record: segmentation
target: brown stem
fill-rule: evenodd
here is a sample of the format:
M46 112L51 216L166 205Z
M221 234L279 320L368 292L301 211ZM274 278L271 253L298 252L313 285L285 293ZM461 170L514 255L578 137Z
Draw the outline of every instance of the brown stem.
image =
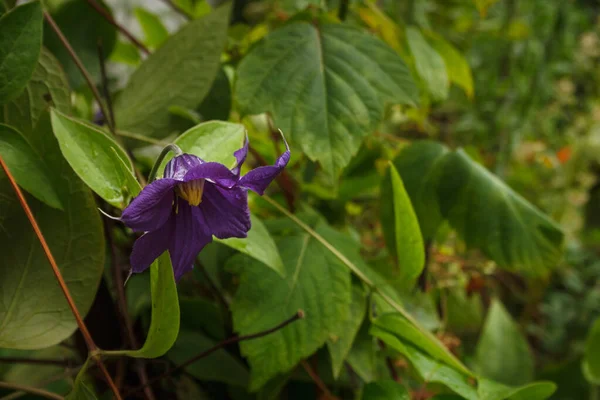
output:
M113 238L111 228L111 221L104 219L105 223L106 239L110 247L111 259L111 267L113 275L113 279L117 297L118 310L125 328L128 345L133 349L138 349L139 346L128 310L122 271L119 266L117 250ZM144 392L148 400L155 400L156 398L148 382L148 375L141 359L134 359L136 371L142 385L144 385Z
M45 365L49 365L69 367L75 366L77 364L76 360L70 359L66 359L62 360L58 359L42 359L22 357L0 357L0 363L15 364L24 364Z
M101 110L104 116L108 116L108 113L99 92L94 84L90 75L79 58L70 44L56 23L48 12L44 10L44 17L52 29L56 34L61 42L80 71L87 83L91 90L94 97L98 103Z
M151 54L150 53L149 49L134 36L125 28L114 20L114 19L110 13L93 0L87 0L87 3L99 14L118 30L124 35L137 47L147 55Z
M329 390L325 384L317 374L308 363L306 360L302 360L301 363L302 366L317 386L323 393L325 398L332 400L338 400Z
M64 399L64 397L54 393L41 389L33 387L22 385L6 382L0 382L0 388L19 391L28 393L36 395L44 398L62 400Z
M281 329L294 322L305 317L305 314L303 310L298 310L293 316L274 327L257 333L247 335L231 337L220 342L208 349L191 358L174 368L150 380L148 384L152 384L165 378L168 377L174 373L183 369L188 366L222 348L234 343L237 343L242 341L254 339L266 336ZM127 396L140 390L144 387L140 386L124 394Z
M98 349L89 332L77 308L59 268L40 229L34 216L24 196L7 166L2 157L0 155L0 165L6 174L35 233L38 238L66 300L76 320L78 326L84 338L90 353L95 353ZM113 391L117 399L120 400L121 397L113 381L100 358L96 355L92 354L92 356L105 376L107 382Z

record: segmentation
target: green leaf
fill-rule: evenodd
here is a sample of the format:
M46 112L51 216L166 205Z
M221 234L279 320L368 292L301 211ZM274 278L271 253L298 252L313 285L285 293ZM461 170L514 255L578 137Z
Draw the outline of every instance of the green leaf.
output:
M0 18L0 105L12 100L20 94L28 83L37 64L41 49L42 39L42 8L39 1L34 1L15 8Z
M131 77L128 84L115 101L115 117L120 129L156 138L164 138L171 133L168 129L170 121L169 106L178 106L193 109L202 102L219 70L220 58L225 42L230 10L229 3L220 7L205 17L188 23L179 32L168 38L160 48L144 61Z
M148 45L151 48L157 48L169 37L169 33L162 23L159 17L143 8L137 7L134 11L136 19L138 20L144 34L144 43Z
M60 342L68 337L76 330L77 326L40 244L13 191L8 185L7 179L3 173L0 177L0 192L4 194L0 200L0 290L8 301L0 303L0 347L27 349L44 348ZM82 316L86 315L95 296L104 265L104 240L101 223L92 194L73 172L62 157L56 140L52 134L49 113L40 116L35 131L22 131L24 136L49 168L51 180L65 211L51 208L29 197L28 201Z
M450 288L446 292L446 312L447 326L448 330L454 333L478 333L482 325L484 317L484 311L481 297L478 293L469 295L463 287Z
M141 59L138 49L133 44L124 42L120 40L116 42L115 47L113 51L110 56L110 61L121 63L129 65L136 66L140 63Z
M90 359L87 359L83 366L77 375L74 383L73 388L69 394L65 398L65 400L97 400L97 396L93 389L93 383L89 384L86 380L87 376L87 369L90 363Z
M325 23L318 26L303 22L289 24L271 33L251 50L240 63L234 92L241 112L247 114L271 113L276 126L288 135L291 141L300 145L310 159L319 161L330 176L337 177L359 148L365 136L369 135L382 120L385 103L415 104L418 99L418 93L409 71L400 57L383 42L368 33L347 25Z
M393 221L394 227L393 236L385 238L391 253L396 256L399 270L394 280L403 288L408 289L412 288L424 267L425 259L425 250L418 220L401 178L396 169L392 164L385 179L386 183L382 185L381 197L383 202L392 203L392 206L382 207L381 216L382 224L387 224L389 220Z
M600 385L600 317L591 326L588 332L586 342L583 363L582 362L585 377L591 382L596 385Z
M370 324L365 321L362 325L355 338L347 358L347 362L361 379L367 383L377 379L377 365L378 359L377 357L378 345L373 337L369 333Z
M406 191L409 195L420 225L421 232L425 240L433 238L443 218L440 208L435 187L439 173L439 164L449 151L445 146L436 142L419 141L406 148L393 160L393 164L401 176ZM395 243L395 227L392 218L382 218L382 226L387 243ZM393 215L393 208L391 202L383 201L382 206L382 215ZM391 192L389 180L384 179L382 186L382 197Z
M417 27L406 27L406 35L409 47L414 59L416 71L423 81L433 100L440 101L444 100L448 97L449 87L449 81L444 60L438 52L430 46Z
M498 0L474 0L474 2L479 12L481 17L485 17L487 14L488 9L495 4Z
M228 120L232 106L232 98L231 87L229 79L222 67L217 74L209 91L203 101L197 109L198 112L204 121L213 120Z
M192 376L201 381L214 381L236 386L247 387L249 379L249 374L245 365L224 349L219 349L207 356L202 358L186 367L185 371ZM214 346L216 342L199 332L194 332L185 330L181 330L175 344L167 354L167 356L174 364L179 365L193 357Z
M556 385L551 382L536 382L518 387L511 387L492 381L485 379L479 379L478 392L480 399L491 400L544 400L550 397L556 390Z
M168 251L166 251L157 260L153 262L150 268L150 273L151 277L150 282L152 298L152 317L150 326L146 341L141 349L133 350L101 351L103 354L112 355L125 355L138 358L156 358L162 356L172 347L176 340L179 332L180 320L180 313L177 289L174 278L173 269Z
M475 370L484 376L495 381L514 386L530 382L533 377L534 368L532 356L526 340L516 324L498 300L494 299L490 307L475 353Z
M90 188L110 204L121 209L127 206L129 199L137 195L141 190L140 184L133 175L133 169L129 158L123 149L103 131L88 124L67 116L56 110L52 110L52 124L54 134L58 140L62 153L73 169Z
M285 268L277 247L273 239L260 219L251 213L251 228L248 234L247 238L231 238L222 240L215 238L215 240L243 253L263 263L274 270L282 277L285 275Z
M19 185L39 200L54 208L62 209L62 205L58 196L51 183L52 181L48 175L51 171L44 164L40 155L36 154L31 146L20 132L7 125L0 124L0 154Z
M422 351L426 352L429 356L441 361L454 368L466 372L464 367L460 364L443 349L439 347L438 343L434 341L417 329L403 316L397 313L389 313L381 316L373 321L374 327L380 328L377 332L387 331L390 334L400 337L404 341L408 342L417 347ZM380 335L375 335L379 337Z
M355 285L352 288L352 299L345 322L341 325L339 330L340 334L328 340L327 344L331 359L332 369L334 378L337 380L342 370L343 365L351 350L352 345L364 319L367 309L367 298L363 289Z
M292 316L300 309L305 311L306 317L264 337L240 343L241 352L247 358L252 368L250 390L256 390L278 374L288 372L301 360L312 354L327 341L331 334L338 334L341 325L347 317L351 298L350 276L344 265L309 234L299 233L280 239L278 245L285 267L285 279L270 269L265 269L261 263L244 256L233 257L227 265L240 274L240 285L231 306L235 331L242 335L255 333L274 327Z
M411 363L425 382L433 382L440 383L448 387L456 393L468 400L479 400L476 390L469 382L467 376L448 366L428 356L412 346L404 343L396 336L401 332L397 331L393 334L381 328L379 324L372 326L371 333L393 349L403 354ZM377 321L385 316L377 319Z
M472 99L474 95L474 87L472 73L471 69L466 59L450 42L446 41L443 37L432 32L428 32L428 36L434 49L437 51L444 61L449 80L459 86L464 90L468 97Z
M372 382L364 386L362 397L362 400L410 400L410 396L407 390L400 384L392 380L384 380L380 381Z
M80 59L86 69L90 74L95 83L100 82L101 74L100 65L98 57L98 42L102 43L103 53L106 59L111 53L117 40L117 30L102 16L93 10L86 1L70 0L63 3L52 15L55 21ZM45 23L44 32L44 45L57 57L64 69L73 88L78 89L86 84L84 78L63 44L49 25ZM110 9L100 0L95 1L111 15Z

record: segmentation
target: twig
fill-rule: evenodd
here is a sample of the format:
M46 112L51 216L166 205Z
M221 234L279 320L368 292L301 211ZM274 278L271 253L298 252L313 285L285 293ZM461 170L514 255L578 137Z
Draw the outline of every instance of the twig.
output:
M76 360L72 359L58 360L60 359L43 359L20 357L0 357L0 363L17 364L23 364L46 365L63 366L67 367L71 367L77 364Z
M133 349L139 349L139 344L134 332L133 325L128 310L126 296L123 279L122 271L119 267L117 249L114 242L111 229L112 221L104 218L106 239L110 249L111 257L111 267L113 274L113 279L117 297L118 310L125 328L128 345ZM148 376L142 360L135 358L135 368L141 384L144 385L144 392L148 400L155 400L156 398L148 382Z
M288 209L293 213L295 209L294 185L286 169L283 169L279 175L275 179L277 183L280 187L285 198ZM250 146L249 149L250 152L260 165L264 166L269 165L262 155Z
M147 55L151 54L150 53L149 49L129 32L128 30L114 20L110 13L93 0L87 0L87 3L99 14L118 30L124 35L137 47Z
M103 93L106 104L108 111L108 115L104 116L107 121L110 130L113 135L116 135L116 124L109 90L108 85L108 78L106 70L106 66L104 60L104 54L103 43L100 37L97 44L98 56L100 67Z
M161 0L176 12L188 20L191 20L192 18L188 13L172 1L170 0Z
M91 90L94 97L98 103L101 110L104 116L107 117L109 115L103 102L99 92L94 84L92 79L90 75L70 44L56 23L48 12L44 10L44 17L52 29L56 34L63 45L78 68L86 81Z
M349 0L341 0L338 12L338 19L339 17L340 21L344 21L346 18L348 12L349 6Z
M337 400L337 399L329 390L325 384L321 379L310 366L306 360L302 360L301 363L302 366L317 386L323 393L326 399Z
M31 210L24 196L7 166L2 157L0 155L0 165L6 174L35 233L38 238L66 300L76 320L78 326L84 338L91 356L96 362L105 377L107 382L113 391L117 400L121 400L120 394L101 359L96 353L98 348L91 336L77 308L59 268L55 260Z
M231 337L220 342L208 349L191 358L174 368L150 380L148 383L150 385L167 377L178 371L179 371L201 359L224 347L231 344L266 336L281 329L294 322L305 317L305 314L303 310L298 310L293 316L274 327L257 333L247 335ZM140 386L125 393L126 397L142 389L144 386Z
M64 397L54 393L41 389L33 387L22 385L6 382L0 382L0 388L19 391L37 395L38 396L50 399L63 400Z

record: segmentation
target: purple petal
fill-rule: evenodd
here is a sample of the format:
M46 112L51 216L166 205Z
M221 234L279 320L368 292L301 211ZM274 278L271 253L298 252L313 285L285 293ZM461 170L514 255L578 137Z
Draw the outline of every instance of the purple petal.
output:
M213 162L206 162L191 169L187 172L183 180L187 182L200 179L206 179L222 187L229 188L235 186L239 178L230 170L225 166L219 163Z
M277 160L274 166L261 166L250 171L239 180L238 185L245 188L250 189L259 194L262 195L269 185L274 179L285 167L288 163L290 158L290 152L288 144L284 141L286 146L286 150Z
M184 274L192 269L195 258L205 245L212 241L212 235L208 232L197 207L193 207L183 200L179 200L178 211L172 220L173 224L172 233L169 238L165 237L165 241L170 241L168 246L174 270L175 279L179 280Z
M169 161L165 167L164 174L163 173L164 178L171 178L183 181L184 178L188 171L192 169L205 163L202 159L194 155L188 154L183 154L173 158L173 159Z
M171 235L173 224L169 221L158 229L152 232L149 232L143 235L135 241L130 258L133 273L138 273L142 272L148 268L156 258L157 258L167 249L168 239Z
M122 213L121 220L124 224L135 231L139 232L156 230L166 222L171 212L174 195L174 188L178 181L174 179L159 179L146 186L141 192L128 206Z
M238 150L234 152L234 156L236 159L236 166L231 170L235 175L239 177L241 169L241 167L245 161L247 156L249 143L248 140L248 136L246 135L243 147Z
M202 215L203 220L211 234L221 239L236 237L242 238L247 237L247 233L251 227L250 216L247 197L247 191L241 188L235 187L231 189L226 189L208 183L205 187L202 201L198 208Z

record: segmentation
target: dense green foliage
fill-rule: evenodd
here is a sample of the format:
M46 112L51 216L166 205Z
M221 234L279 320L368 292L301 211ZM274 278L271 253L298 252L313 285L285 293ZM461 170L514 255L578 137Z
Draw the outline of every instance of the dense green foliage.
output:
M179 399L544 400L598 399L600 391L600 184L600 8L594 1L440 0L258 0L212 1L4 0L0 6L0 158L7 167L0 170L0 398L108 399L113 398ZM250 230L245 238L217 233L196 258L193 269L176 282L177 253L191 250L172 245L143 272L130 274L133 242L141 236L119 220L121 214L167 173L174 148L236 171L239 150L249 141L250 151L240 174L276 162L289 144L292 158L263 196L248 192ZM10 180L20 187L48 246L46 252ZM180 217L179 200L186 199L182 183L166 207ZM76 313L65 299L61 279L72 296ZM62 279L52 272L50 257L56 260ZM182 233L173 228L164 243ZM233 207L225 199L214 207Z

